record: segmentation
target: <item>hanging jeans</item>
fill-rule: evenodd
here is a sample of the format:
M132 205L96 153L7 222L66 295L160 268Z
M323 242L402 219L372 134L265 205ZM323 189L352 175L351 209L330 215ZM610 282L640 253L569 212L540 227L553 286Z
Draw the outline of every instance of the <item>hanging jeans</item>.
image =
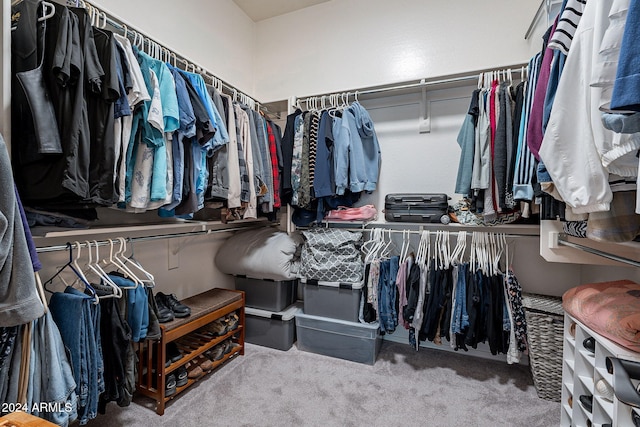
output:
M54 293L51 298L49 306L52 316L58 327L65 346L69 349L74 378L78 387L78 416L81 425L85 425L89 420L95 418L97 414L98 396L104 389L104 382L102 376L102 356L99 352L101 350L96 342L95 327L94 321L99 318L99 312L97 315L93 312L100 309L98 305L93 304L93 298L68 286L64 293Z
M390 333L394 332L398 323L398 319L396 309L396 301L397 289L395 283L399 265L399 257L395 256L389 259L383 260L380 264L380 272L378 288L378 310L381 329L383 332Z
M42 412L32 411L31 414L45 419L62 427L66 427L77 418L77 396L75 392L76 384L73 378L72 371L60 333L49 312L42 317L34 321L33 327L31 352L32 351L30 372L29 391L27 402L29 409L35 404L45 403L56 404L59 411L50 411Z

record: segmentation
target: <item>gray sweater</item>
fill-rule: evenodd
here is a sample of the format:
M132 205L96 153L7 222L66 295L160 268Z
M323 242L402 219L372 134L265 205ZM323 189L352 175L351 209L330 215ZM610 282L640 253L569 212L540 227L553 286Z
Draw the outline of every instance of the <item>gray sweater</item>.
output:
M38 295L36 285L33 268L28 250L25 234L15 194L11 165L4 139L0 135L0 327L14 326L26 323L40 317L44 314L44 307Z

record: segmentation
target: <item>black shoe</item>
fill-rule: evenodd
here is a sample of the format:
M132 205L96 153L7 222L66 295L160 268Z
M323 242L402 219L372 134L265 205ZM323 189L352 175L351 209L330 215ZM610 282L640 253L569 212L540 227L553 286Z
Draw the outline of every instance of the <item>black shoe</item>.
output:
M174 373L170 374L166 377L165 392L165 396L169 396L173 395L176 391L176 379Z
M159 323L166 323L174 320L174 314L170 308L166 305L164 295L165 294L159 293L154 297L156 303L157 309L157 315Z
M632 420L634 424L635 427L640 427L640 414L639 414L634 410L632 410Z
M190 316L191 312L190 308L181 303L174 294L167 295L160 292L156 295L163 300L165 306L169 308L173 313L176 318L182 318Z
M167 363L173 363L179 361L183 356L182 354L178 348L175 342L169 342L166 346L166 359Z
M593 398L593 396L589 395L580 395L579 400L583 407L590 413L592 412Z
M176 375L177 379L176 382L176 386L179 387L186 385L188 381L188 373L186 368L184 365L179 367L176 371Z
M595 353L595 340L593 337L589 337L583 341L583 345L585 349L592 353Z

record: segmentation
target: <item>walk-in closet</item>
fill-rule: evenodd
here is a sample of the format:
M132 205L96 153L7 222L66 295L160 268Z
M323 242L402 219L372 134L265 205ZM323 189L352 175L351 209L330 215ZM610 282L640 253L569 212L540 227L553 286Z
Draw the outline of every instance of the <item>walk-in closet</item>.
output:
M441 426L640 426L640 200L638 196L640 3L628 0L495 0L462 2L355 0L223 0L178 2L165 0L4 0L0 11L3 52L0 58L0 240L0 424L40 426L234 426L398 426L414 423Z

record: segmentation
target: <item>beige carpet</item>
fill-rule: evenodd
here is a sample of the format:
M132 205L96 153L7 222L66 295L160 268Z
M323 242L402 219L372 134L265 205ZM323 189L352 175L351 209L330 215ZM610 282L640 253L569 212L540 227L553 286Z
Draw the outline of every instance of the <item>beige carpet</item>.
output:
M107 413L90 422L89 426L305 426L466 426L557 426L560 419L560 404L539 399L536 394L528 367L520 366L428 349L415 352L405 344L384 342L375 366L370 366L300 351L295 346L287 352L247 344L245 356L235 358L169 403L163 417L156 415L148 398L137 398L129 408L120 408L111 402L107 408Z

